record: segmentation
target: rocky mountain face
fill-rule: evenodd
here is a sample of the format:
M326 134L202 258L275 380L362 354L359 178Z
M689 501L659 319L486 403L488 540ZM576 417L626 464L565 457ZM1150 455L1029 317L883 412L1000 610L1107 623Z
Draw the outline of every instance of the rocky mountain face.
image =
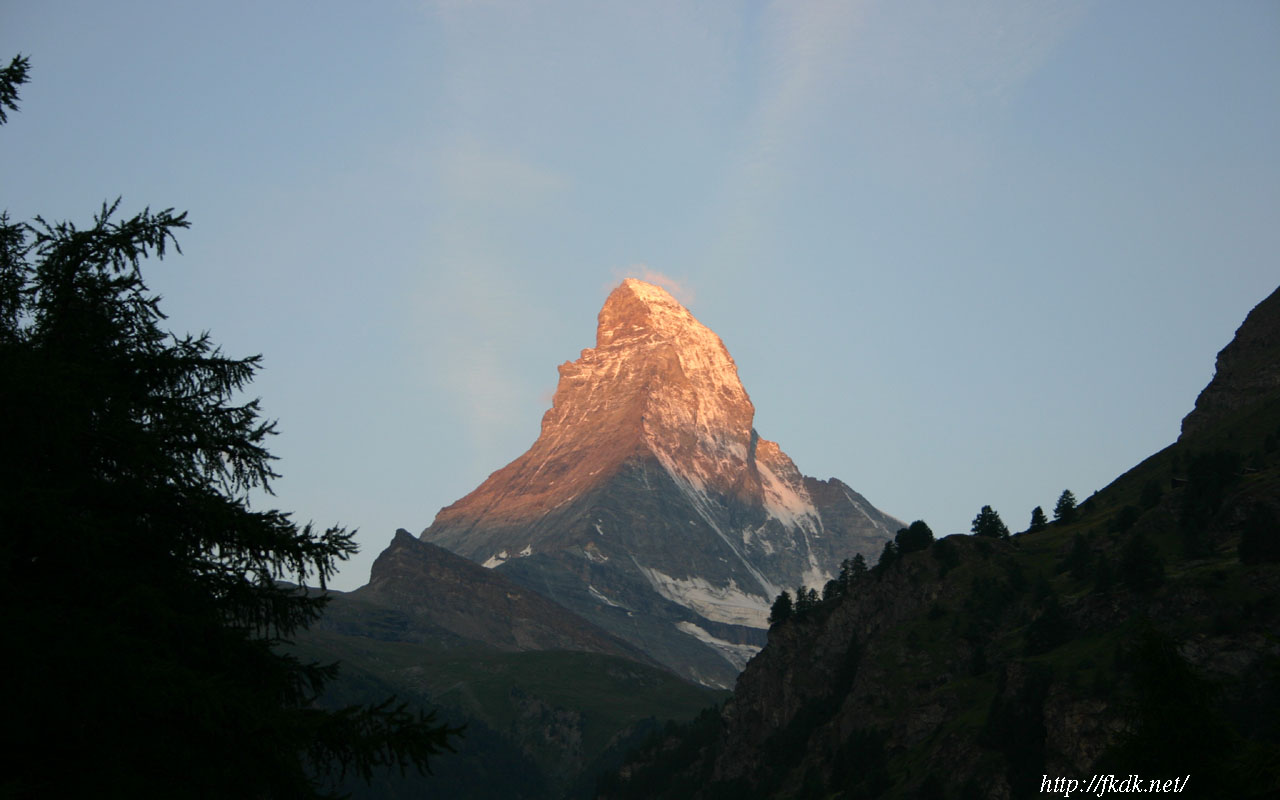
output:
M874 508L866 499L838 480L819 481L803 475L776 443L761 438L753 426L754 409L723 342L662 288L629 278L610 294L599 315L595 347L559 367L560 382L533 447L440 513L420 537L501 573L582 615L686 677L713 686L727 686L763 642L771 601L782 589L802 584L821 587L854 552L873 557L902 523Z
M1066 574L1044 589L1023 546L953 535L946 574L936 551L910 554L892 569L870 575L858 593L774 627L766 647L742 673L733 697L708 724L694 724L637 752L623 768L601 783L601 800L636 798L1021 798L1038 796L1042 775L1142 774L1144 784L1192 775L1189 797L1274 797L1257 791L1280 785L1274 759L1280 752L1280 734L1271 718L1280 696L1280 649L1271 633L1280 622L1273 598L1280 589L1280 569L1229 569L1221 579L1168 578L1158 587L1140 588L1117 578L1111 590L1097 591L1097 569L1080 580ZM1244 608L1228 609L1227 597L1242 598Z
M1205 428L1280 395L1280 287L1250 312L1230 343L1218 354L1214 378L1198 397L1194 409L1182 421L1183 437L1194 435Z
M1218 376L1197 405L1193 433L1130 470L1079 508L1079 518L1006 539L954 535L856 576L850 589L773 625L764 650L748 664L727 704L666 737L653 740L600 782L599 798L1023 798L1055 793L1178 792L1181 797L1273 798L1280 781L1280 639L1280 400L1269 387L1280 363L1274 344L1277 294L1253 311L1219 361ZM1045 776L1082 779L1078 785L1045 789ZM1085 789L1092 775L1114 775L1114 782Z
M470 642L476 642L506 651L557 650L603 653L657 666L644 653L535 592L529 590L501 575L434 545L419 540L402 529L397 531L391 545L379 555L372 568L370 583L349 594L351 599L399 610L420 630L442 631Z

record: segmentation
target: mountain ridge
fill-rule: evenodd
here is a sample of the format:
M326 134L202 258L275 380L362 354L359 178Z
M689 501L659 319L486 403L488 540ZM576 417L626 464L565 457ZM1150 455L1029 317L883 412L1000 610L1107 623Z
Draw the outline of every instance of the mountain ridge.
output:
M1280 287L1250 311L1229 343L1217 354L1214 377L1196 399L1195 408L1184 417L1181 425L1182 437L1193 436L1207 427L1241 413L1280 394Z
M644 653L551 601L492 571L399 529L391 542L374 563L369 583L348 594L353 599L398 609L457 636L507 651L556 650L593 652L618 656L653 666L659 666Z
M1143 791L1169 791L1170 781L1180 779L1184 797L1273 798L1280 783L1280 641L1280 399L1269 381L1241 372L1240 365L1264 373L1280 368L1278 291L1252 311L1220 358L1214 388L1244 402L1196 404L1207 413L1173 444L1123 473L1064 519L1006 539L955 534L853 576L851 588L772 625L765 648L747 665L730 700L680 729L654 737L599 783L600 800L639 798L1020 798L1044 794L1044 776L1141 776Z
M442 509L420 538L503 572L647 651L681 674L710 685L727 687L763 636L771 600L782 589L798 584L821 585L834 575L840 561L859 552L871 557L902 523L880 511L857 492L834 478L822 482L803 475L781 448L755 431L753 406L725 344L664 289L630 277L612 291L599 312L595 346L558 367L559 383L537 440L525 453L495 472L470 493Z

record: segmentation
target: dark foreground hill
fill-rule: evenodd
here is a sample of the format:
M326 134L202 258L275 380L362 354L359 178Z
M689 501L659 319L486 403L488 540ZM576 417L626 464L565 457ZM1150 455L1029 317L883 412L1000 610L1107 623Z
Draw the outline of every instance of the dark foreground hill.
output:
M321 703L336 708L355 703L377 702L393 695L413 707L438 710L451 724L468 726L456 752L432 760L433 775L424 777L410 769L404 777L394 768L381 771L370 786L354 779L343 788L357 798L523 798L533 800L590 795L594 777L603 766L616 764L624 751L667 720L686 720L725 695L687 682L660 668L606 653L562 650L522 651L499 648L453 634L406 611L334 592L323 622L299 637L294 650L301 657L342 662L339 677L327 688Z
M618 762L624 751L667 720L686 720L725 694L684 681L581 618L496 573L400 532L375 565L370 584L352 593L332 592L322 620L297 638L293 651L302 658L342 663L338 678L325 691L320 703L333 708L380 701L392 695L416 708L438 711L451 725L467 725L457 753L434 758L431 777L392 768L380 771L369 785L353 778L342 788L357 798L507 798L533 800L590 795L596 773Z
M1139 776L1144 793L1179 778L1180 797L1276 797L1280 781L1280 413L1279 291L1255 309L1219 360L1219 370L1177 443L1146 460L1081 505L1074 519L1007 539L952 536L869 571L841 595L771 627L767 647L747 665L730 700L686 726L657 735L598 786L601 798L1018 798L1044 796L1046 778L1078 779L1081 794L1094 775Z

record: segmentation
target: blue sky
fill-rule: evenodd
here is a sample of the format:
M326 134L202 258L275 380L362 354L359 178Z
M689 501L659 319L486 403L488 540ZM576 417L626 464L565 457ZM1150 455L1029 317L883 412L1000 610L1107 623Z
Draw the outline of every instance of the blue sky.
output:
M20 110L0 132L0 205L14 217L88 220L102 201L123 195L122 209L186 208L194 224L181 238L184 254L147 269L177 332L209 330L230 354L266 357L253 391L279 425L277 504L303 521L358 527L363 552L342 569L337 588L358 587L397 526L413 531L532 444L556 383L556 366L594 344L595 316L609 289L627 275L664 276L697 317L724 338L757 409L756 427L814 477L838 477L904 521L923 517L938 534L966 531L981 505L992 504L1015 531L1068 487L1081 499L1171 440L1238 324L1280 281L1280 5L1273 2L812 2L740 3L504 2L264 3L75 2L9 2L0 7L0 55L29 54L33 70Z

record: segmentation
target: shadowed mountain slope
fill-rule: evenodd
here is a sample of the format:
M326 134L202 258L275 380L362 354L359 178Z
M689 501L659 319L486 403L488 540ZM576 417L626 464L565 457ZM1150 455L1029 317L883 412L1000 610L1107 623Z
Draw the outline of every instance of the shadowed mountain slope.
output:
M397 531L391 545L379 555L372 568L370 583L349 594L352 599L394 608L428 627L441 629L458 637L508 651L551 650L599 652L657 666L647 655L539 594L517 584L502 575L427 542L421 542L402 529Z
M1083 779L1073 790L1085 794L1090 775L1115 776L1101 791L1127 791L1120 782L1136 774L1142 793L1175 791L1185 798L1273 798L1280 783L1280 443L1280 402L1271 379L1280 363L1275 343L1277 295L1272 295L1252 313L1220 357L1217 375L1177 443L1150 457L1080 505L1076 519L1005 540L956 535L872 569L845 592L770 628L768 644L742 673L732 699L678 731L655 737L600 783L600 798L1018 798L1045 795L1045 776Z
M381 700L392 695L418 709L438 709L451 724L468 726L457 751L433 761L434 776L402 775L395 767L378 771L371 786L354 778L342 788L360 798L420 797L549 799L581 795L573 788L584 781L588 789L601 767L617 759L618 748L669 719L685 719L723 695L677 677L643 653L542 596L468 560L400 531L375 563L370 584L351 593L331 592L323 617L290 646L292 653L324 663L341 661L339 676L318 701L328 708Z

